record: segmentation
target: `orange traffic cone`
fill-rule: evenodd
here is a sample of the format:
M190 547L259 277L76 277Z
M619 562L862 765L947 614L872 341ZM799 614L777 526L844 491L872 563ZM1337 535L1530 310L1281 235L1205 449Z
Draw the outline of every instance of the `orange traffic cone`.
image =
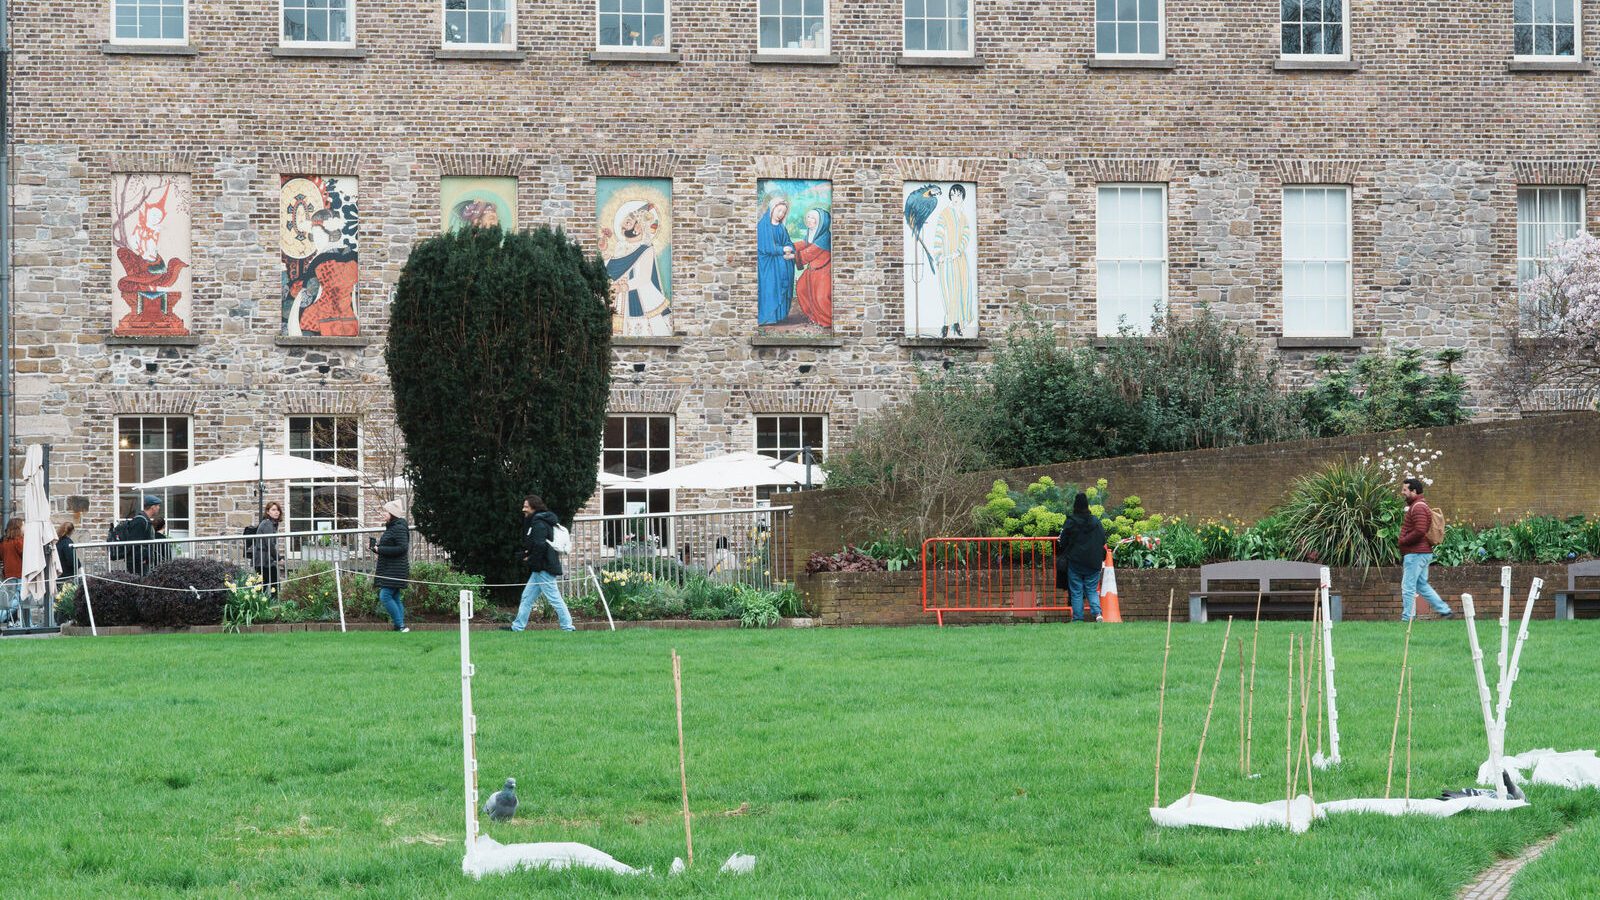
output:
M1113 562L1113 551L1108 547L1106 555L1099 587L1099 597L1103 621L1110 623L1122 623L1118 593Z

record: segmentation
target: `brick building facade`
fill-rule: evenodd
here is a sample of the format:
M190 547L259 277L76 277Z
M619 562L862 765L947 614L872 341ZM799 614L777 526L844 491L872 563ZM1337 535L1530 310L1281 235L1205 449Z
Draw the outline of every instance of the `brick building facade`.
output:
M1082 340L1106 331L1101 284L1124 258L1106 250L1118 226L1128 247L1156 235L1142 262L1159 275L1159 300L1176 316L1205 303L1250 330L1297 375L1316 354L1387 345L1464 348L1474 406L1485 416L1505 413L1483 378L1506 350L1501 309L1514 290L1540 188L1551 188L1547 228L1583 226L1600 138L1588 48L1600 39L1600 13L1573 0L1577 24L1527 23L1512 0L1393 3L1336 0L1317 14L1341 21L1312 53L1284 53L1290 38L1278 2L1044 3L1037 0L843 0L798 6L798 41L769 0L645 0L641 45L619 37L606 0L527 2L489 44L457 42L440 4L359 0L347 20L315 44L284 41L279 4L237 6L200 0L86 0L53 7L27 0L13 4L16 406L19 440L52 442L56 496L76 495L84 521L108 522L115 493L175 442L201 460L263 440L275 449L307 441L383 472L395 446L382 353L389 297L412 242L441 228L440 179L457 176L515 177L518 225L557 224L587 243L597 239L596 179L671 179L671 333L617 338L612 413L664 419L671 462L751 448L780 415L811 417L837 446L859 420L913 384L919 366L978 358L1025 304ZM284 334L280 193L287 178L314 174L357 180L360 211L359 334ZM118 175L187 174L191 253L185 335L117 334L113 185ZM833 326L822 333L772 334L756 327L758 182L782 177L832 183ZM904 191L911 182L963 182L976 192L977 335L907 337ZM254 512L244 489L201 489L191 497L193 530L237 529ZM1105 185L1142 185L1162 215L1157 223L1105 222ZM1293 270L1320 272L1286 309L1285 209L1311 197L1323 213L1294 212ZM336 427L356 423L356 448L324 446ZM1306 296L1325 304L1307 321ZM376 509L373 484L358 505Z

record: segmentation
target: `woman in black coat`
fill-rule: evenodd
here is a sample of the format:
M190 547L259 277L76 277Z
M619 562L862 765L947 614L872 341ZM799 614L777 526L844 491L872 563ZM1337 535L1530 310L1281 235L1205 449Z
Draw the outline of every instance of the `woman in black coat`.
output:
M77 576L78 566L74 544L71 536L75 530L75 524L70 521L59 526L57 530L56 554L61 568L60 579L66 580Z
M257 539L251 542L251 548L254 566L262 578L263 590L275 596L280 579L279 564L280 559L277 535L281 528L283 512L280 504L276 501L271 501L266 504L263 517L258 524L256 531Z
M382 505L385 516L385 530L379 538L369 543L376 555L375 582L379 590L380 601L391 617L396 632L410 632L405 625L401 593L409 578L409 527L403 516L404 509L398 500L391 500Z
M1086 599L1095 621L1102 621L1099 599L1099 586L1104 560L1106 536L1101 521L1089 511L1088 496L1078 492L1074 501L1072 514L1066 519L1059 537L1056 556L1057 589L1068 591L1075 621L1084 621L1084 603Z

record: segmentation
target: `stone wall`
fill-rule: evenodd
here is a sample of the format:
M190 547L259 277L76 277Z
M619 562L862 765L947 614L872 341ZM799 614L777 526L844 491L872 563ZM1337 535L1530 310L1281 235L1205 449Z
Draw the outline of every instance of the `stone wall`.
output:
M1295 480L1337 460L1354 461L1408 440L1443 454L1427 471L1434 480L1426 495L1454 522L1482 525L1513 521L1529 515L1600 515L1600 472L1594 465L1594 447L1600 447L1600 413L1573 413L1525 419L1483 422L1459 426L1240 447L1084 461L1023 469L976 473L963 479L958 505L977 507L997 478L1019 488L1046 474L1061 483L1090 484L1105 477L1114 496L1138 495L1147 511L1191 520L1218 519L1252 524L1285 498ZM867 542L883 535L856 508L857 490L804 492L785 499L795 505L791 536L797 565L818 549L830 553L847 544Z
M846 443L857 421L904 393L922 367L982 359L1024 303L1077 340L1096 334L1095 187L1104 182L1153 181L1168 185L1169 309L1182 316L1204 302L1248 330L1300 380L1314 355L1388 344L1463 347L1473 407L1487 417L1508 412L1482 378L1502 353L1494 309L1513 295L1517 185L1539 183L1596 187L1596 80L1577 72L1510 72L1510 7L1499 0L1461 0L1426 15L1414 5L1355 4L1354 71L1278 71L1275 6L1207 0L1168 8L1169 69L1092 69L1093 4L978 3L976 57L967 65L926 65L900 57L898 0L871 0L833 11L832 58L823 65L767 64L755 54L755 3L733 0L674 5L672 58L624 63L593 55L594 0L523 4L517 53L479 60L438 53L440 5L403 0L362 2L355 55L294 55L277 51L276 7L190 3L190 46L175 54L108 52L106 4L51 5L25 0L12 6L18 440L55 444L56 494L86 497L90 522L110 519L111 416L176 403L192 416L201 457L280 437L294 396L313 412L356 409L374 446L393 442L382 347L390 293L414 240L437 231L441 174L517 174L521 225L552 224L592 241L596 176L661 175L674 179L675 337L615 348L613 409L675 415L678 460L753 447L755 414L804 411L828 416L831 446ZM276 184L287 167L359 176L362 209L360 313L369 344L277 341ZM110 176L154 165L193 176L194 341L161 343L110 338ZM834 340L766 343L754 335L756 181L770 176L828 178L834 183ZM978 183L980 340L902 341L901 182L924 178L962 178ZM1282 337L1281 187L1310 182L1353 187L1354 329L1349 338L1310 342ZM247 491L215 490L196 498L200 531L237 527L248 514ZM1591 12L1584 46L1600 46L1600 23Z
M831 573L799 576L797 586L807 597L808 608L819 624L831 626L879 625L892 626L936 624L935 613L923 611L921 572L890 573ZM1120 609L1124 621L1158 621L1166 618L1170 591L1175 621L1189 621L1188 594L1200 588L1200 572L1196 569L1118 570L1117 578ZM1331 573L1332 592L1341 597L1343 618L1348 621L1385 621L1398 619L1401 609L1399 567L1364 569L1334 569ZM1498 616L1501 599L1499 566L1431 567L1430 583L1459 615L1460 593L1472 593L1483 617ZM1535 606L1534 618L1551 619L1555 614L1555 593L1566 588L1566 566L1521 565L1514 567L1513 601L1519 616L1533 577L1542 578L1546 584ZM1070 613L946 612L945 624L966 624L1030 620L1058 621L1070 617ZM984 605L1005 606L1019 602L1013 592L993 590L972 595ZM1064 593L1047 592L1045 605L1068 605ZM1262 618L1276 618L1280 615L1266 605ZM1428 604L1418 598L1418 611L1424 613ZM936 596L930 606L940 603ZM1492 613L1483 611L1492 604Z

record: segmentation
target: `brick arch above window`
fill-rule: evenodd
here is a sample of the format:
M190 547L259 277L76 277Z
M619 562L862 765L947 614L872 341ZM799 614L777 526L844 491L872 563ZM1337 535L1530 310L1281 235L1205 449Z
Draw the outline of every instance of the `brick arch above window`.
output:
M312 174L335 175L350 177L360 177L363 170L363 156L357 153L299 152L269 152L262 155L263 171L288 175Z
M285 415L319 415L360 416L373 406L374 396L368 392L350 391L294 390L283 394L282 408Z
M193 153L177 152L114 152L109 155L109 167L112 172L121 173L164 174L192 174L196 168L195 159Z
M610 393L607 409L607 415L642 414L675 415L685 393L681 389L653 388L614 388Z
M984 181L983 174L987 160L951 158L899 158L891 162L889 169L901 181L933 181L978 183Z
M766 389L748 389L740 392L751 413L759 415L778 414L803 414L826 415L831 413L838 392L829 389L782 388Z
M674 152L654 153L629 153L587 154L586 159L593 176L602 177L673 178L678 167L678 155Z
M1587 184L1595 168L1595 160L1524 160L1513 162L1514 179L1518 185L1567 186Z
M1153 159L1095 159L1088 162L1091 177L1094 181L1102 183L1162 183L1172 181L1175 164L1173 160Z
M108 391L106 399L112 415L188 416L194 414L198 405L199 391L192 391L153 388L149 389L121 389Z
M1278 160L1276 166L1280 180L1285 184L1324 185L1353 184L1359 178L1361 162L1354 160Z
M439 174L445 176L521 177L526 167L526 158L519 154L475 153L442 153L432 155Z
M758 179L790 179L833 180L836 160L831 157L809 156L763 156L753 157L753 168Z

